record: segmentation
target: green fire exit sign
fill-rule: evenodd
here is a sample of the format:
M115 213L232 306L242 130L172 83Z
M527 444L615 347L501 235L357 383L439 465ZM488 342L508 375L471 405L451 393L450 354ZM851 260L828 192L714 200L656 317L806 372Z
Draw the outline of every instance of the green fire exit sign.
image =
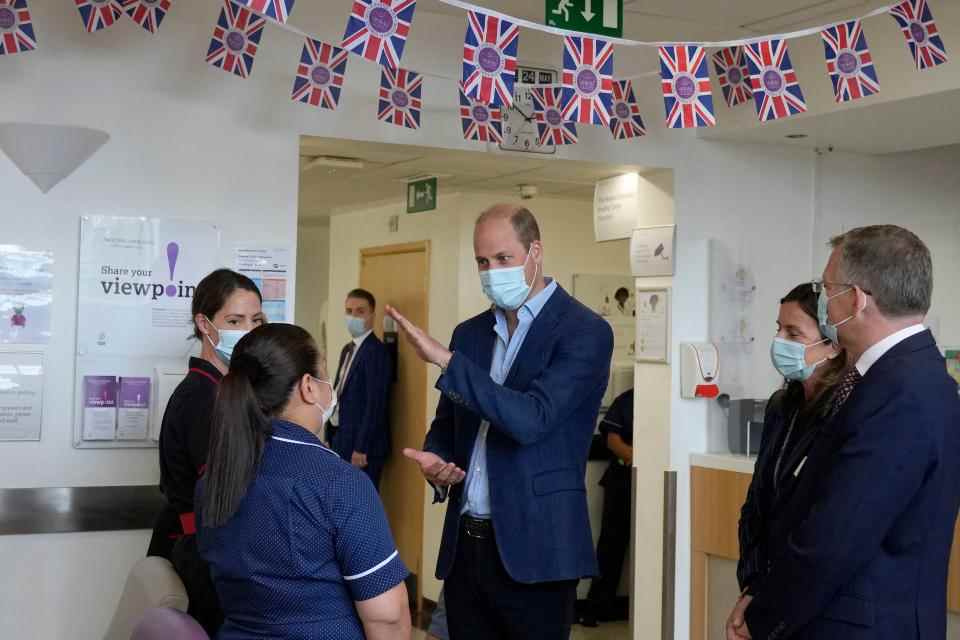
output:
M407 213L417 213L435 210L437 206L437 184L438 182L436 177L432 177L409 182L407 185Z
M622 37L623 27L623 0L546 0L546 25L554 27L603 36Z

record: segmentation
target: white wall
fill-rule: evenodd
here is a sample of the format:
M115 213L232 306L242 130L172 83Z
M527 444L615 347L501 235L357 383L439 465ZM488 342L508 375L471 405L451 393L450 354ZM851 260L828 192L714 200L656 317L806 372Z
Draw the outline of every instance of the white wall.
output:
M328 220L301 219L297 231L297 261L296 306L295 315L296 323L308 330L320 344L322 349L326 346L324 342L328 308L329 275L330 263L330 229ZM335 306L339 306L339 299Z

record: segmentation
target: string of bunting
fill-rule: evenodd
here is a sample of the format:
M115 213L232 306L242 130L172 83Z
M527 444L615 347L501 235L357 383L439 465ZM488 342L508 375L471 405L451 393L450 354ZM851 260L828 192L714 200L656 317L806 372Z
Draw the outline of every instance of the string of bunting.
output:
M823 40L827 70L837 102L848 102L879 93L880 85L861 22L867 18L888 13L900 27L917 70L931 69L948 61L946 50L927 0L904 0L874 10L856 19L786 33L716 42L649 42L618 38L599 38L535 23L458 0L438 0L468 13L460 77L455 79L458 88L461 124L465 139L481 142L502 142L503 111L512 107L521 27L563 37L563 63L560 84L533 87L534 113L540 144L576 144L578 124L607 127L615 140L632 140L646 133L631 79L655 74L614 77L614 46L657 48L667 128L713 127L717 125L708 63L712 62L724 101L730 108L753 101L760 121L775 120L808 111L786 41L819 34ZM296 0L223 0L206 57L208 64L242 78L249 78L268 22L305 39L295 74L291 100L329 110L337 110L351 53L381 65L377 119L413 130L421 126L423 76L446 78L440 75L413 71L400 67L406 43L414 22L416 0L353 0L342 41L335 44L322 41L288 24ZM175 0L61 0L74 3L85 30L94 33L114 26L124 15L155 35ZM37 39L27 0L0 0L0 56L35 50Z

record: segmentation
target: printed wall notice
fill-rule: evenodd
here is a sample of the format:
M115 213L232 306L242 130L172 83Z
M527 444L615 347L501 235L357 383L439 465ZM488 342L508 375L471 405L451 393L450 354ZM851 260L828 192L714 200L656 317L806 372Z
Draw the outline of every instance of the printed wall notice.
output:
M0 344L46 344L50 337L51 308L52 302L53 258L50 252L29 250L15 245L0 245Z
M0 441L40 441L41 435L44 373L41 353L11 352L0 352Z
M220 233L214 225L204 222L141 218L83 217L81 227L75 400L74 445L80 447L156 447L156 442L150 438L151 400L156 397L154 372L160 364L183 363L195 349L191 313L193 297L199 281L219 266Z
M190 335L192 297L198 282L215 268L219 242L219 231L210 224L184 221L129 218L90 217L82 220L79 283L78 351L79 355L170 356L185 354L188 346L185 338Z
M250 277L260 290L263 298L263 310L269 322L293 322L293 310L290 297L291 259L291 251L287 249L247 248L237 248L235 270Z

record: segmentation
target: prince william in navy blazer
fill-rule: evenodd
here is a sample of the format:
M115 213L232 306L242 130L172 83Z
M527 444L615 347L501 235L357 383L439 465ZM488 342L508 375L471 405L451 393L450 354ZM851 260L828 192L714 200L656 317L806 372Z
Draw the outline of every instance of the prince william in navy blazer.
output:
M823 333L845 348L859 380L845 404L805 458L795 466L792 495L784 504L777 529L770 536L772 550L769 566L741 600L726 631L728 638L828 640L943 640L946 636L946 587L949 556L960 499L960 398L931 333L922 325L932 297L932 261L928 249L917 236L903 228L887 225L855 229L833 240L833 251L820 283L820 322Z
M527 209L501 204L482 213L475 226L474 247L481 284L494 307L456 327L449 349L406 321L396 310L388 309L423 360L439 366L442 372L437 385L442 395L423 451L405 450L404 455L416 461L441 500L448 504L437 569L437 577L443 580L451 640L567 640L573 620L577 580L596 575L597 567L587 510L585 468L601 400L607 385L613 345L613 333L607 322L568 295L554 280L543 277L543 246L537 221Z

